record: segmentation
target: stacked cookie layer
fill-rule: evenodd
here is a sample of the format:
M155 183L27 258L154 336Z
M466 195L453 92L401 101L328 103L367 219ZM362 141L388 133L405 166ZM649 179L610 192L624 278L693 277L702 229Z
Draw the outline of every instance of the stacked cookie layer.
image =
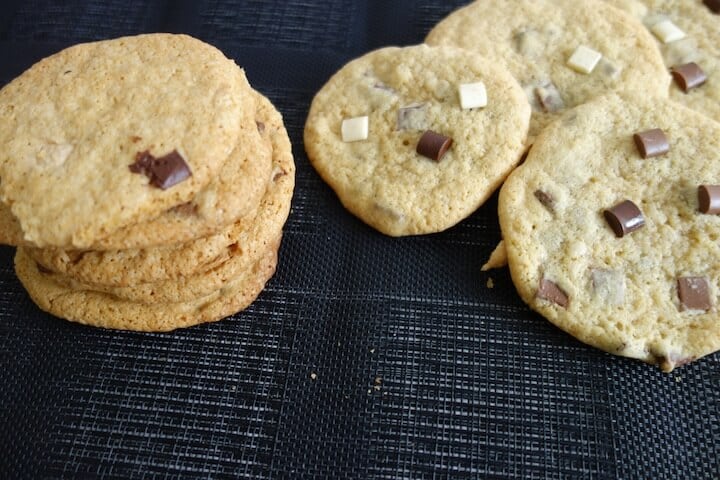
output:
M287 217L294 185L294 167L290 144L281 116L269 101L250 87L242 70L213 47L184 35L151 34L74 46L38 63L0 91L0 109L7 120L0 128L0 141L5 148L0 161L2 207L0 211L0 242L17 245L16 272L35 302L44 310L67 319L110 328L162 331L220 319L250 305L274 271L283 225Z

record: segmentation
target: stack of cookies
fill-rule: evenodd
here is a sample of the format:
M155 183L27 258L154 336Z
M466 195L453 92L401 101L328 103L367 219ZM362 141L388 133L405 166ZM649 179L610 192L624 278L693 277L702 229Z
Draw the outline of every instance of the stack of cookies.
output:
M345 207L375 229L392 236L424 234L447 229L472 213L500 184L499 215L504 241L493 254L488 268L508 264L522 300L557 325L583 341L606 351L656 364L667 371L720 349L718 240L720 236L720 123L720 0L478 0L450 14L429 32L425 45L377 50L353 61L333 76L315 97L305 126L305 147L312 164L336 192Z
M288 215L294 184L294 165L290 143L279 111L249 85L243 71L215 48L185 35L150 34L74 46L41 61L0 90L0 179L0 242L18 246L15 271L33 299L45 311L69 320L102 327L160 332L217 320L244 309L255 299L275 270L282 229Z

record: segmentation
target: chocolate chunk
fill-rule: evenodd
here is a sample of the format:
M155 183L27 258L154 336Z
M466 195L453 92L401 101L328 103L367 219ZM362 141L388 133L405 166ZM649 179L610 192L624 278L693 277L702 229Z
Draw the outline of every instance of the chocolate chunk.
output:
M425 103L413 103L398 109L397 124L397 131L410 130L421 130L425 129L427 124L425 112Z
M536 296L541 299L547 300L556 304L564 308L568 307L569 301L567 294L560 289L558 285L551 281L544 278L540 281L540 285L537 291Z
M564 108L564 103L556 86L551 82L544 85L536 87L534 90L535 95L539 102L544 112L549 113L560 111Z
M139 152L136 155L136 160L134 164L129 165L130 171L134 173L143 174L149 178L152 185L163 190L165 190L189 178L192 174L189 166L177 151L173 150L172 152L162 157L155 157L147 151Z
M541 190L535 190L534 195L539 202L549 211L554 214L554 198L545 192Z
M429 130L423 134L418 143L416 149L417 153L433 160L440 161L454 142L451 138Z
M698 188L698 194L699 212L707 214L720 214L720 185L700 185Z
M706 277L680 277L677 281L678 296L683 310L699 310L708 311L712 306L708 281Z
M705 83L707 79L705 72L694 62L691 62L686 64L672 67L671 72L675 82L681 90L682 90L686 93L690 90L699 86Z
M642 158L648 158L666 154L669 150L669 143L663 131L657 128L634 134L633 138L640 154L641 154Z
M641 211L631 200L626 200L611 208L604 211L605 218L617 237L620 238L639 229L645 225L645 221Z
M704 3L713 13L720 14L720 0L704 0Z

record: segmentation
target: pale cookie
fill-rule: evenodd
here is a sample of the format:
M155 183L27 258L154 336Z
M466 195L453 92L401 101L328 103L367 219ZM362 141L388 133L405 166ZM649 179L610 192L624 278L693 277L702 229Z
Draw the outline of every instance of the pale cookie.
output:
M699 186L720 184L720 124L692 110L665 99L611 94L566 113L560 120L550 125L536 140L525 163L509 176L499 196L499 217L512 278L522 299L554 324L584 342L611 353L659 365L665 372L720 349L720 320L718 312L720 297L720 216L702 211L720 211L720 191L711 189L709 199L699 195Z
M322 177L335 191L345 207L369 225L388 235L395 236L432 233L449 228L468 216L487 199L519 161L524 145L530 113L530 108L521 89L507 71L473 53L449 47L435 48L422 45L403 48L390 47L372 52L349 63L333 76L314 98L305 126L304 143L311 162ZM364 122L352 120L367 117L367 139L361 139ZM352 136L343 140L343 134Z
M107 293L118 299L141 303L183 302L206 295L218 289L250 267L269 249L277 250L282 233L282 228L288 216L294 187L295 169L289 142L280 114L273 108L269 101L264 100L264 117L268 122L266 128L273 142L273 168L276 173L259 207L257 216L249 222L238 224L229 238L232 242L227 260L201 272L195 272L191 275L150 283L143 283L120 287L109 285L89 284L64 275L45 272L45 278L76 291L97 291ZM113 263L110 268L124 269L123 265ZM162 259L173 263L172 256Z
M0 90L0 179L0 200L10 207L21 226L26 240L36 245L85 248L123 226L149 219L172 207L189 201L216 176L238 142L242 121L252 110L250 88L243 72L217 49L185 35L149 34L73 46L39 62ZM129 168L142 158L141 168Z
M646 27L651 30L659 24L670 21L685 35L676 41L664 42L658 37L656 40L668 68L675 69L693 63L700 69L701 74L693 68L693 75L696 85L690 87L682 77L682 70L673 74L681 76L671 83L670 98L705 114L720 122L720 3L700 0L606 0L611 4L629 12L641 20ZM712 11L711 6L715 7L716 13Z
M533 108L530 130L530 140L563 111L586 102L608 91L634 90L645 96L659 95L666 96L670 79L653 38L634 18L598 0L479 0L456 11L440 22L427 36L426 42L433 45L454 45L478 52L497 63L506 65L523 87Z
M56 316L91 326L114 329L159 332L171 330L219 320L243 310L255 300L274 273L277 261L277 251L271 249L252 267L217 291L204 297L181 303L169 303L145 304L119 300L109 295L96 292L86 292L69 290L47 278L38 270L37 265L21 247L16 254L15 267L19 278L36 304L43 310Z

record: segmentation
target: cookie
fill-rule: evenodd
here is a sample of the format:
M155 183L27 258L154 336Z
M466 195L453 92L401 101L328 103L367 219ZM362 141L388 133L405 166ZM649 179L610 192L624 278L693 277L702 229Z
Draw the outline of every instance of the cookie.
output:
M314 98L305 126L304 144L312 165L333 189L347 209L375 229L392 236L423 234L441 231L453 226L476 210L500 184L521 158L531 112L523 91L506 70L474 53L450 47L436 48L420 45L404 48L390 47L371 52L349 63L333 76ZM353 142L353 136L364 131L368 135Z
M43 310L54 315L76 322L92 326L114 329L157 332L163 332L219 320L246 308L255 300L274 273L277 261L277 251L271 249L250 269L246 271L220 289L206 296L182 303L167 303L145 304L119 300L110 295L91 291L86 292L70 290L48 279L39 271L35 262L20 248L16 254L15 267L19 278L36 304Z
M678 77L670 86L670 98L720 121L720 7L715 6L715 12L710 8L713 3L700 0L607 0L610 4L627 11L639 19L650 31L657 30L656 41L664 58L667 68L677 70L673 75ZM663 31L670 27L668 21L677 28L675 39L663 35ZM682 67L687 71L689 64L696 64L698 69L691 67L693 81L689 84Z
M629 15L598 0L502 0L496 1L478 0L446 17L427 35L426 42L432 45L452 45L478 52L495 62L506 65L523 87L533 108L529 143L547 125L563 111L586 102L609 91L636 91L643 95L666 96L670 79L655 41L642 25Z
M720 274L717 261L720 256L720 222L718 197L714 185L720 185L720 125L697 112L666 99L610 94L566 113L537 138L525 163L510 175L499 195L499 218L513 282L523 300L552 323L586 343L616 355L639 359L660 366L665 372L720 349L720 319L718 313Z
M19 222L26 240L38 246L86 248L124 226L154 218L167 209L190 201L216 176L239 140L244 119L253 113L249 86L243 72L217 49L185 35L151 34L76 45L40 61L0 90L0 110L4 119L0 124L0 200L8 206Z
M209 268L184 276L174 275L168 279L153 282L135 283L120 287L111 285L85 282L64 274L45 272L45 277L72 290L105 292L118 299L141 303L182 302L206 295L218 289L250 267L269 249L277 250L284 225L289 213L294 184L294 168L289 141L280 116L268 100L263 99L263 117L267 123L265 128L274 143L273 168L276 173L259 207L257 216L251 221L238 223L226 237L231 243L224 249L228 259L221 262L214 260ZM176 263L193 261L192 254L202 255L202 246L206 240L201 239L179 251L182 255L174 258L171 252L162 252L162 256L156 256L157 263L143 264L147 258L155 256L152 248L143 252L128 252L129 264L122 263L125 259L120 251L112 255L96 254L97 262L91 256L85 265L85 257L74 264L83 267L82 271L87 275L94 264L103 269L121 271L123 277L127 277L133 266L147 266L150 270L163 272L176 268ZM37 259L34 252L28 256Z
M43 310L57 316L89 325L111 328L150 331L166 331L221 319L248 306L259 293L275 270L279 234L262 248L256 247L263 253L255 263L243 264L243 268L233 271L238 275L233 277L225 270L225 276L214 291L208 288L207 278L217 276L217 272L206 272L206 278L186 279L190 295L176 289L174 298L170 285L166 285L165 300L173 298L183 300L176 302L163 301L152 303L123 300L114 295L97 291L72 289L55 281L56 275L39 266L28 254L28 249L18 248L16 259L16 273L32 298ZM290 142L280 116L268 100L262 99L261 112L268 121L265 127L272 142L274 166L272 186L264 197L262 210L267 217L258 221L258 228L278 231L287 217L294 185L295 171ZM247 240L248 249L255 240L252 229L246 229L238 240L238 252L235 258L249 258L241 253L242 241ZM193 281L202 290L191 290ZM136 296L141 295L143 286L134 291ZM201 296L194 298L192 292Z

